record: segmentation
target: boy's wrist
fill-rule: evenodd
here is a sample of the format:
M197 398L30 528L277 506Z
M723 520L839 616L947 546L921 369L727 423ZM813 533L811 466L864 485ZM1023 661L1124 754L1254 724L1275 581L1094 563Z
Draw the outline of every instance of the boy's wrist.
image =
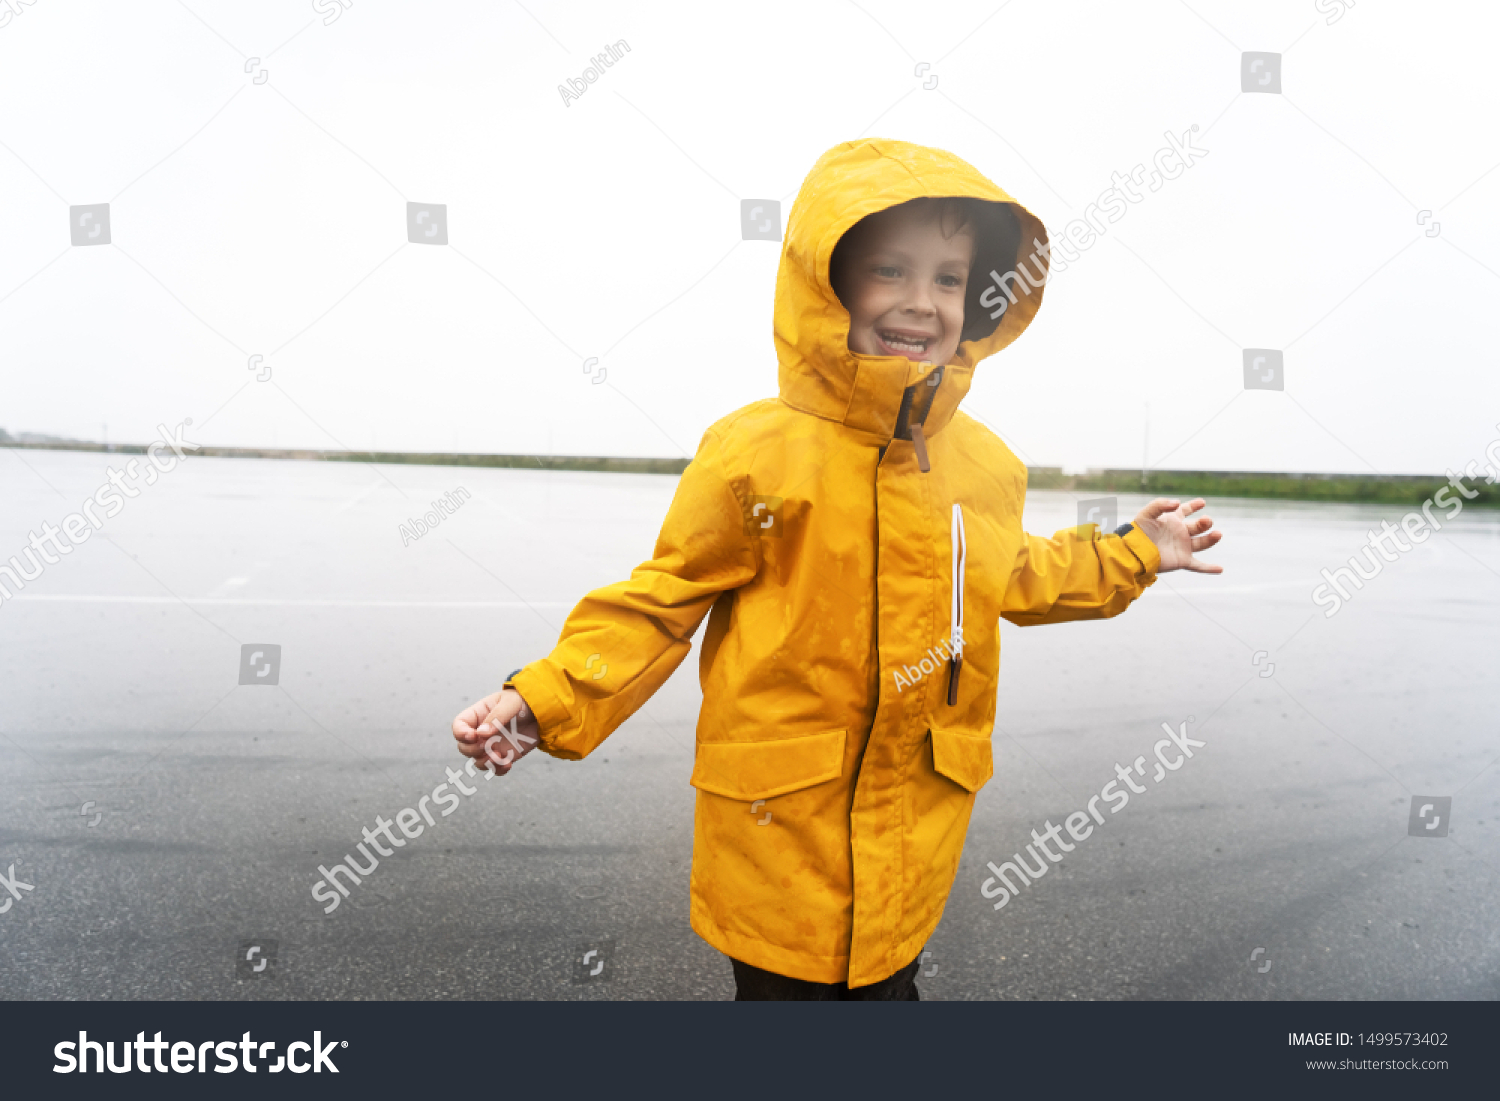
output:
M522 708L520 714L524 722L535 724L541 747L550 752L544 732L556 730L566 723L568 716L548 690L544 679L539 678L540 670L523 667L514 671L505 678L502 689L513 691L521 698Z
M1153 577L1159 572L1161 564L1160 550L1143 529L1132 523L1123 525L1113 533L1120 536L1124 544L1137 559L1144 572Z
M522 673L524 667L515 670L505 678L502 687L502 691L508 690L516 693L521 698L521 708L517 715L518 720L524 723L536 724L536 716L525 697L514 683L514 678Z

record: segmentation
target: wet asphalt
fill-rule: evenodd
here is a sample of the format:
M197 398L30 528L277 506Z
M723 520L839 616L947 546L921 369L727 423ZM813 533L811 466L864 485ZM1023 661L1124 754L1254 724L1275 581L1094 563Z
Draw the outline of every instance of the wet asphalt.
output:
M0 892L0 997L19 999L726 999L734 994L730 966L687 922L697 657L586 762L530 757L507 779L471 782L475 793L382 863L330 913L310 893L323 867L354 851L364 828L416 804L460 764L447 729L453 715L552 644L567 609L588 589L620 578L647 555L676 483L672 477L197 458L167 475L0 609L0 871L31 888ZM1472 510L1392 563L1330 619L1310 599L1322 568L1340 565L1394 507L1226 501L1210 510L1226 533L1222 578L1169 574L1117 620L1026 629L1005 626L993 779L979 795L956 883L918 983L924 999L1492 999L1500 996L1500 747L1494 629L1500 613L1500 515ZM987 870L1066 817L1184 720L1202 748L1089 837L998 911L980 894ZM0 560L20 552L30 531L75 511L120 456L28 451L0 463ZM1073 496L1033 490L1027 529L1046 533L1077 521ZM400 529L459 487L470 496L417 540ZM247 644L278 683L239 683ZM1447 828L1423 829L1443 809ZM1122 520L1142 502L1121 498Z

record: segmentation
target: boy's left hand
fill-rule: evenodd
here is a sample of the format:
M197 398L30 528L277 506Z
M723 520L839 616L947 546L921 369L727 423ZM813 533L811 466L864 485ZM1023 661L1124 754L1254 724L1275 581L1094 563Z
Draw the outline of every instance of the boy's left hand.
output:
M506 775L517 760L538 746L540 734L536 718L515 688L505 688L486 697L458 715L453 722L452 729L460 753L473 759L481 770L491 770L497 775Z
M1196 512L1206 506L1206 501L1200 497L1184 503L1174 498L1157 498L1148 504L1138 513L1133 522L1157 547L1161 559L1158 574L1180 569L1204 573L1218 574L1223 572L1223 565L1202 562L1194 557L1194 552L1204 551L1218 543L1223 537L1222 531L1209 531L1214 522L1206 515L1189 518Z

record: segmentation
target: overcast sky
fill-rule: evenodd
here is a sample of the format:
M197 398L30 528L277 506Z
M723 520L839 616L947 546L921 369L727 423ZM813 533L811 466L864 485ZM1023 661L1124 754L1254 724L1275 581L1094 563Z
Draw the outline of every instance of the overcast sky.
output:
M1207 156L1136 203L1049 286L1039 319L1016 345L983 364L966 405L1030 464L1055 465L1179 468L1415 472L1463 467L1500 435L1495 298L1500 290L1500 92L1493 78L1494 5L1360 1L932 4L831 0L740 5L358 0L0 1L0 428L136 442L192 416L199 441L218 445L662 456L690 454L712 421L777 389L770 316L778 243L741 239L741 199L792 199L809 166L829 145L870 134L942 146L971 161L1058 231L1103 191L1192 126ZM1284 350L1284 391L1245 390L1243 348ZM71 245L70 206L108 202L111 245ZM446 204L447 246L408 242L407 202ZM1281 93L1242 93L1242 52L1280 53ZM574 101L558 94L608 42L630 48Z

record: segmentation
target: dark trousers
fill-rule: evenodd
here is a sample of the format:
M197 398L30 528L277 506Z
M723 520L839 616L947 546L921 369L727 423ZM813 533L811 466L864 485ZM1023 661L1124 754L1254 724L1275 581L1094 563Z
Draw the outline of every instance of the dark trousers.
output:
M875 983L850 989L846 982L822 983L796 979L758 968L731 957L736 983L736 1001L770 1000L858 1000L881 1001L920 1001L915 981L921 959L920 953L918 958L894 974Z

